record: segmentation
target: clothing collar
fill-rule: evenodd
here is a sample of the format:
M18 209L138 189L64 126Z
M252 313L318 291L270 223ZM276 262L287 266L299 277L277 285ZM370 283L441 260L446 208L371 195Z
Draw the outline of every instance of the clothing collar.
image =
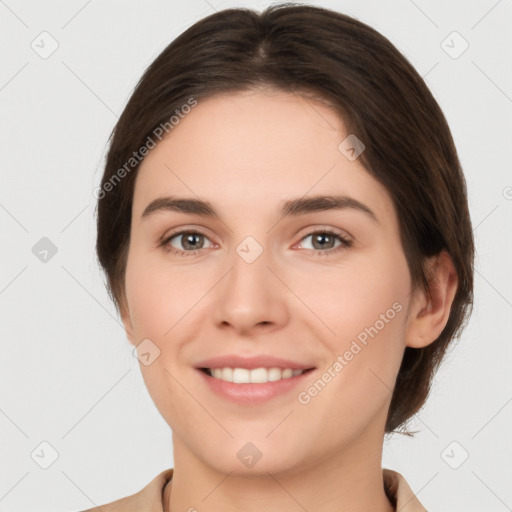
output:
M384 468L383 473L384 486L387 496L395 507L395 512L428 512L419 501L403 476L399 472ZM166 482L163 489L162 496L163 507L162 512L171 512L166 508L169 502L173 469L169 469L160 474L165 476Z
M168 508L169 503L174 469L170 468L165 470L160 473L140 491L127 497L121 499L96 508L86 510L82 512L170 512ZM402 475L395 471L387 469L383 469L383 477L384 487L386 494L395 507L395 512L427 512L415 495Z

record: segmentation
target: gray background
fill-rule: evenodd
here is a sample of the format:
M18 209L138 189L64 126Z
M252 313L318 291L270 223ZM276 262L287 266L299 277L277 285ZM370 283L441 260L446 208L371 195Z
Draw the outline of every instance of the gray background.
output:
M1 161L0 215L2 234L0 274L1 339L0 380L0 511L68 511L87 508L138 492L160 471L173 466L171 432L151 401L113 305L109 300L95 258L95 200L91 192L99 183L108 137L135 84L146 67L168 43L192 23L216 10L236 6L262 8L270 2L196 0L184 2L144 1L30 1L0 0L0 121ZM506 0L466 1L324 1L316 3L357 17L386 35L416 67L431 89L448 119L465 172L477 248L474 314L466 331L439 371L430 400L411 425L419 431L412 440L395 435L386 441L383 465L401 472L429 511L504 511L512 508L510 425L512 417L511 354L512 281L510 267L512 259L512 64L512 1ZM47 237L58 251L45 254L49 243L40 239Z

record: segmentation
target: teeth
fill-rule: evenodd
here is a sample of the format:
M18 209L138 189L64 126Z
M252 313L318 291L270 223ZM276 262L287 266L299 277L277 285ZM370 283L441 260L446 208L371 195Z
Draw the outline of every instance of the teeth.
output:
M210 374L215 378L229 382L238 383L265 383L271 381L275 381L290 378L294 376L302 374L305 370L298 370L286 369L282 370L279 368L258 368L250 370L242 368L221 368L209 369Z

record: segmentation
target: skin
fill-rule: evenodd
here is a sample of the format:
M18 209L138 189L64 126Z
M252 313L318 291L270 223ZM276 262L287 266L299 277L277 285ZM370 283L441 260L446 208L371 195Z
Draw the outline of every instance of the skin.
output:
M385 422L392 391L405 346L420 347L433 342L445 327L458 281L450 257L442 252L430 282L432 298L413 288L400 240L398 221L390 195L356 160L350 162L337 148L348 135L341 118L325 105L284 92L261 89L203 99L143 160L135 184L130 242L126 272L126 301L121 310L128 339L135 346L149 338L161 352L149 366L141 364L141 371L151 397L173 433L174 476L165 496L170 510L277 511L313 510L320 512L347 510L393 511L383 489L381 460ZM317 368L301 387L260 405L237 405L212 394L193 366L205 358L232 353L243 355L269 354L311 364ZM344 353L361 331L375 323L396 301L404 307L306 406L297 401L297 392L306 390ZM354 209L324 211L280 219L279 208L283 199L332 193L349 195L372 208L379 222ZM167 210L140 218L150 201L166 195L200 198L211 203L222 220ZM330 227L354 243L327 255L309 234ZM179 255L178 250L193 252L179 234L163 248L158 242L173 229L195 230L204 246L193 254ZM262 246L263 253L250 265L235 250L250 235ZM263 457L250 469L240 462L236 453L249 441L261 451ZM325 248L341 247L338 240Z

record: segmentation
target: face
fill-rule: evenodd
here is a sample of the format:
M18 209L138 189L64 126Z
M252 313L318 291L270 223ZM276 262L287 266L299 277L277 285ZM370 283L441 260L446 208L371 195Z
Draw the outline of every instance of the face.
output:
M397 216L389 193L340 144L348 135L341 118L323 104L282 92L259 90L202 99L147 156L139 169L134 192L131 233L126 272L126 309L122 317L131 343L143 347L140 368L152 399L172 430L175 454L227 473L289 472L335 458L350 460L382 443L387 410L406 343L411 280L401 243ZM198 367L237 367L234 384L211 376ZM249 372L248 368L288 367L308 371L288 378L289 372ZM205 201L210 208L190 210L191 202L174 205L163 199ZM341 203L311 200L323 196L351 198ZM221 356L239 356L241 361L207 362ZM250 378L277 378L269 383L243 383ZM217 374L230 380L230 370L217 370ZM259 356L286 360L278 361L248 359ZM248 460L262 456L252 468Z

